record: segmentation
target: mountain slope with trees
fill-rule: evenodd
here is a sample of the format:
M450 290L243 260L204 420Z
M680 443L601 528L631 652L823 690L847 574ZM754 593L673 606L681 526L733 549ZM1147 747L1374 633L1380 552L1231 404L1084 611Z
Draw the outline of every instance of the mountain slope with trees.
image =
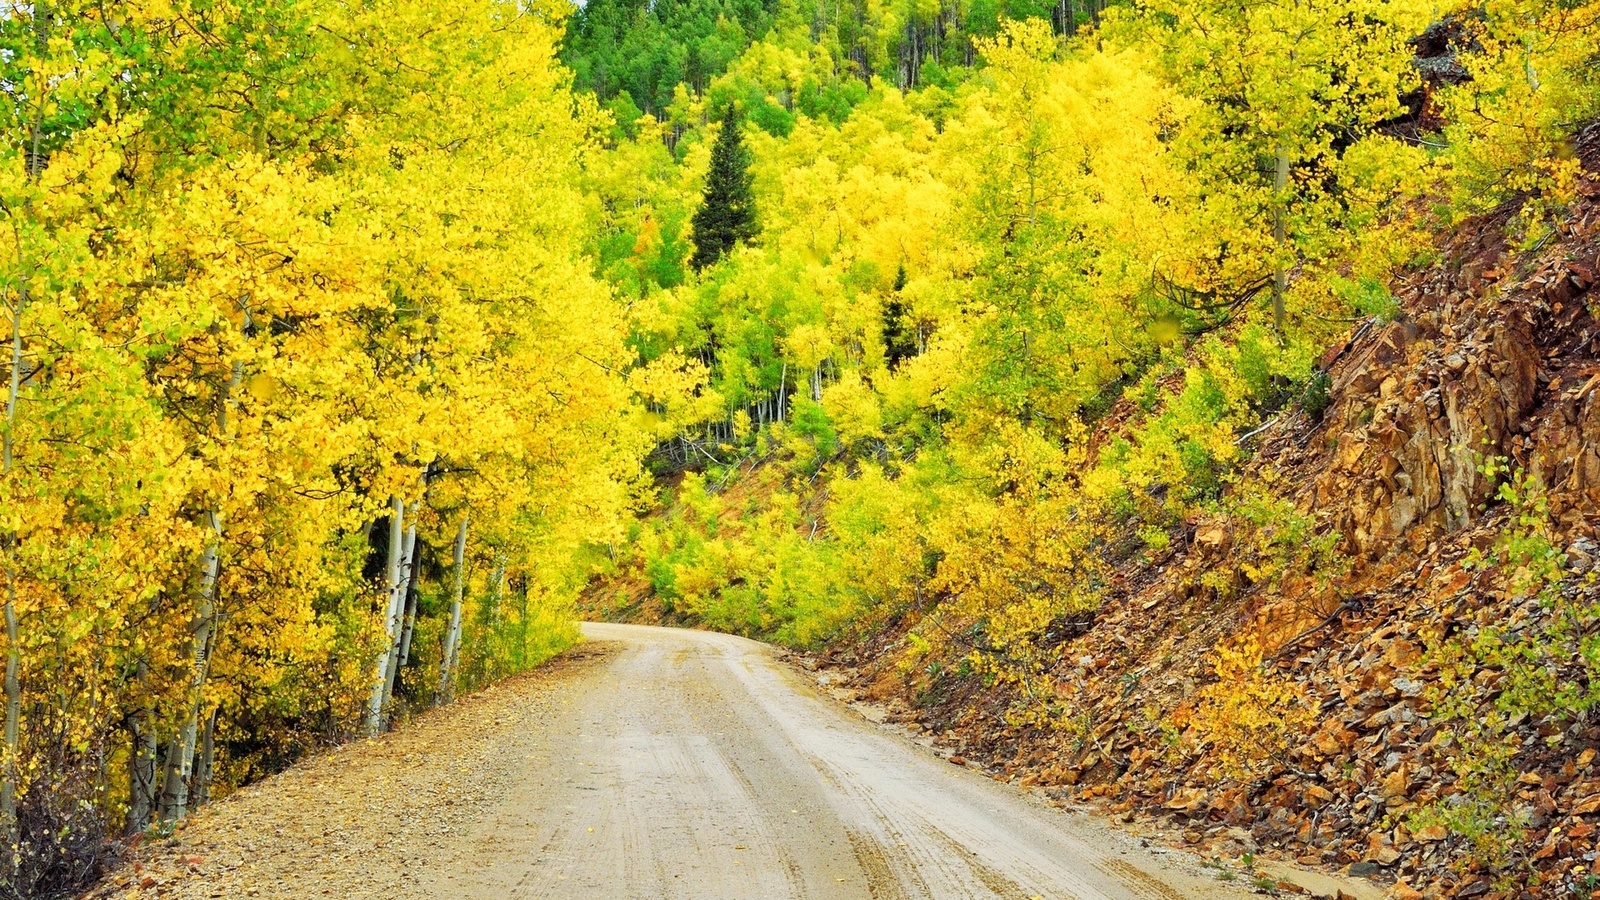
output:
M1406 882L1394 896L1570 896L1585 893L1600 796L1593 663L1600 598L1600 541L1594 527L1599 480L1594 388L1600 374L1593 309L1600 172L1600 129L1583 137L1585 172L1568 222L1537 251L1508 246L1503 227L1514 206L1469 223L1439 248L1439 260L1403 278L1393 319L1363 321L1329 351L1326 409L1291 408L1249 440L1254 451L1219 505L1175 524L1158 549L1127 522L1105 546L1105 599L1097 608L1054 620L1039 641L1050 649L1011 683L966 679L948 652L915 670L892 662L929 624L908 613L858 646L842 646L823 657L850 673L853 691L896 707L892 718L926 728L957 753L1063 798L1088 799L1226 859L1278 857ZM984 651L947 621L957 650Z
M1592 203L1600 6L1591 0L1275 0L835 3L410 0L30 4L0 19L7 107L0 147L1 294L10 334L0 465L0 616L6 637L0 792L0 880L12 896L69 896L99 876L124 840L170 833L192 809L327 746L387 729L416 710L536 664L576 640L571 605L670 618L872 661L872 691L906 699L1004 766L1192 819L1185 829L1421 879L1434 894L1555 896L1596 889L1587 869L1596 613L1586 581L1593 543ZM1263 823L1235 810L1248 799L1291 818Z
M695 623L814 649L855 674L855 688L999 773L1177 819L1176 833L1238 856L1274 852L1370 875L1400 877L1433 896L1561 896L1588 892L1591 634L1600 622L1591 591L1594 507L1585 426L1594 366L1589 346L1595 38L1600 11L1591 4L1164 4L1116 4L1064 36L1057 16L1012 21L971 40L972 60L925 84L874 74L842 120L798 103L802 88L848 71L837 48L779 23L699 94L616 139L615 161L661 177L631 183L600 173L597 253L614 285L637 298L635 348L699 381L689 396L651 409L681 428L650 457L664 494L585 599L596 614ZM653 280L667 209L693 208L707 154L693 123L732 101L744 111L761 235L697 279Z

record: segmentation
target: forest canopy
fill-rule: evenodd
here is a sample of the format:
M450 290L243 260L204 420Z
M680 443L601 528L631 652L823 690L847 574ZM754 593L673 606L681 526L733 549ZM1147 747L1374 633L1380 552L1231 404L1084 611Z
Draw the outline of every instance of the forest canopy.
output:
M0 290L9 331L0 526L6 657L4 739L0 754L0 873L16 896L66 896L96 877L119 837L170 828L192 808L324 746L381 730L419 709L538 663L577 640L572 605L585 589L604 606L640 584L674 616L808 647L916 610L909 667L958 658L999 678L1026 679L1044 629L1101 601L1108 526L1130 526L1154 548L1189 514L1219 505L1256 429L1288 408L1327 406L1322 352L1355 321L1394 315L1391 280L1430 253L1429 234L1516 196L1515 239L1531 247L1550 231L1576 182L1572 137L1596 115L1600 4L1397 0L815 2L811 0L517 0L143 0L14 6L0 20L0 82L10 98L0 153ZM713 255L703 209L730 184L741 214ZM1106 429L1107 412L1130 397L1138 412Z

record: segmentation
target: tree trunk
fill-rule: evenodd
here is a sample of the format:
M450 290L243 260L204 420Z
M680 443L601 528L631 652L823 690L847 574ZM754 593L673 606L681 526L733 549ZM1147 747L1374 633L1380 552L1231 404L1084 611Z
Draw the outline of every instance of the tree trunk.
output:
M399 628L399 619L402 610L404 585L402 575L405 505L401 497L395 495L391 501L391 510L388 549L386 559L386 583L388 598L384 622L386 638L376 662L373 687L364 721L364 728L369 735L377 734L381 726L381 717L386 698L388 671Z
M5 846L15 847L17 839L16 795L18 783L18 764L21 705L20 678L20 639L16 608L15 575L14 564L8 558L7 589L3 613L7 644L4 684L5 695L4 746L3 778L0 778L0 838L6 842Z
M129 722L131 745L129 761L129 805L124 831L130 836L140 833L149 827L155 802L156 776L156 757L159 751L157 735L146 711Z
M159 751L154 712L147 699L145 705L127 718L130 740L129 769L129 800L124 832L130 836L143 832L149 826L156 799L156 757ZM150 696L147 682L149 670L147 661L141 657L137 665L135 683L139 688L138 693L146 698Z
M197 808L206 804L210 798L210 789L213 773L215 741L215 733L220 707L214 705L206 722L195 778L195 796L193 806Z
M20 723L21 711L20 664L21 650L16 598L15 532L3 536L6 553L5 572L7 583L3 614L7 645L4 682L5 710L3 729L4 746L0 748L0 843L11 850L6 859L6 871L14 874L20 862L16 800L19 784ZM24 359L21 320L30 299L30 275L20 229L15 218L17 211L9 210L16 247L18 274L18 289L11 315L11 366L0 464L8 481L14 466L14 432ZM27 180L37 182L44 166L43 141L45 100L36 97L30 129L30 147L26 161ZM41 57L48 55L53 12L49 3L40 1L31 7L35 51Z
M212 652L215 623L214 601L219 562L218 555L222 529L219 515L213 510L207 514L212 534L201 560L202 576L197 596L192 642L192 663L185 719L168 747L159 818L164 825L170 825L185 816L188 805L188 791L198 736L200 714L203 708L204 690Z
M403 544L401 569L396 608L402 613L411 599L411 589L415 564L416 530L416 519L420 513L420 500L411 504L411 521L407 526ZM382 711L382 707L388 704L393 695L401 659L401 651L404 638L403 632L395 631L385 675L379 723L381 729L387 716Z
M418 598L417 580L412 573L415 566L415 561L408 563L406 608L403 620L397 666L397 671L402 670L407 665L414 635ZM414 526L412 536L408 536L408 556L415 553Z
M517 659L517 671L523 671L527 665L527 644L529 629L528 613L529 605L527 575L519 575L519 597L520 601L519 614L519 643Z
M1280 144L1276 153L1276 167L1274 177L1274 236L1275 248L1278 255L1274 277L1273 298L1274 326L1281 342L1285 336L1285 296L1287 288L1287 271L1283 259L1287 241L1287 199L1286 194L1290 172L1290 162L1286 148Z
M450 703L453 697L453 686L461 636L464 589L464 559L469 527L469 514L463 513L454 550L454 584L450 620L446 633L445 642L440 665L440 681L437 695L439 703Z
M16 535L6 534L3 541L6 553L6 591L3 613L7 647L4 678L5 710L3 729L4 746L0 750L0 811L0 846L13 847L17 846L17 824L16 803L21 705L20 678L20 637L16 607ZM11 314L11 362L4 434L0 442L4 474L9 479L14 467L14 432L24 359L21 324L21 318L29 297L28 278L24 272ZM21 236L13 224L20 264L22 251ZM14 869L16 861L13 851L11 863Z
M186 814L189 803L189 790L199 729L199 720L204 707L204 691L213 649L216 621L215 597L223 529L220 510L215 506L205 514L211 533L201 559L201 578L196 597L196 612L193 627L192 650L193 658L185 719L168 749L159 817L164 826L174 823ZM228 380L218 391L215 407L216 436L220 442L228 439L230 402L243 379L243 361L237 360L231 363Z

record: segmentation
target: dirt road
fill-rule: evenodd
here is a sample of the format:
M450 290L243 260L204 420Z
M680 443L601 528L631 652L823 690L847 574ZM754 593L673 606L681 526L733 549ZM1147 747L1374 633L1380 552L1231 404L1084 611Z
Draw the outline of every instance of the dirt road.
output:
M961 769L866 722L819 693L757 643L723 635L618 625L589 625L588 636L626 645L606 668L572 687L525 779L470 840L471 865L436 873L435 886L443 896L570 898L1031 898L1189 898L1220 893L1220 887L1165 868L1094 825L1036 805L1006 786Z
M846 898L956 900L960 898L1216 898L1245 896L1244 891L1204 875L1187 856L1150 851L1088 818L1062 813L885 731L832 700L761 644L720 634L618 625L586 625L591 659L558 676L497 689L498 696L434 714L399 735L353 747L250 789L205 811L172 847L151 855L122 882L122 896L285 896L517 898L752 898ZM471 747L451 751L439 746L454 739Z

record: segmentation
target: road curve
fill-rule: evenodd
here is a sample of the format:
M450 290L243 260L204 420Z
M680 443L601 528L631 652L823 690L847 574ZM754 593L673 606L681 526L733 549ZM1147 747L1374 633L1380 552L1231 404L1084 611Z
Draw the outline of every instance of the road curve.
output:
M535 724L524 775L456 850L456 864L432 870L429 895L466 898L760 898L846 898L956 900L963 898L1078 900L1240 897L1245 892L1193 873L1088 819L1048 808L1015 789L945 762L924 748L874 726L781 663L769 646L728 635L640 626L586 624L587 637L623 645L607 662L565 687L553 713Z

